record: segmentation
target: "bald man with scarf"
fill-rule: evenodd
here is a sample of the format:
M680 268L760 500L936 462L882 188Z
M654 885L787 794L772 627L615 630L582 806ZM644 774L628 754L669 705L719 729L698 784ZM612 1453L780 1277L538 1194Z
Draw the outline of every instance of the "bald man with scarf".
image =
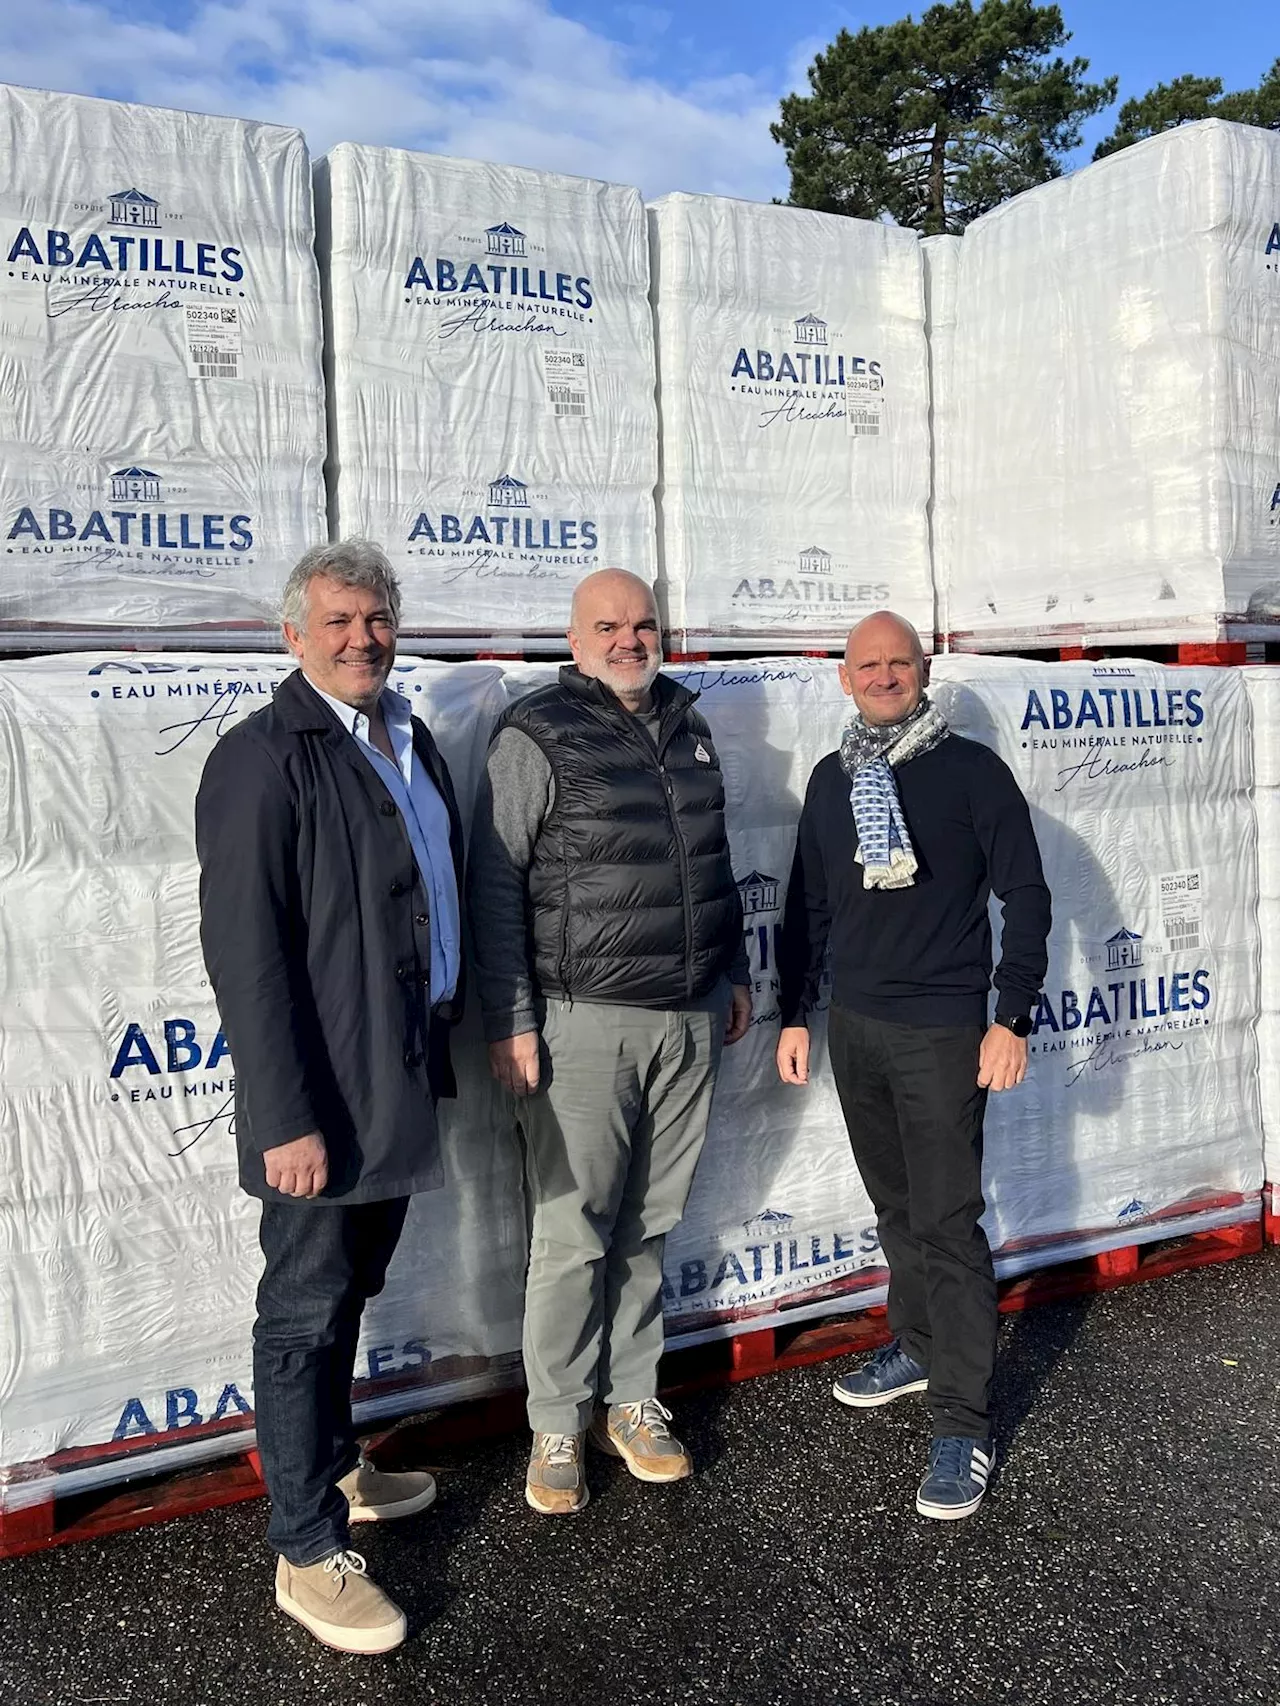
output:
M782 1026L776 1059L783 1082L803 1086L809 1077L809 1018L816 1007L829 951L831 982L828 1051L855 1159L876 1211L881 1245L890 1270L889 1315L893 1341L833 1388L837 1401L856 1409L874 1409L909 1393L926 1392L934 1434L916 1502L919 1514L946 1521L968 1517L981 1503L995 1456L991 1402L998 1304L990 1250L980 1222L983 1121L988 1093L1016 1088L1026 1074L1030 1018L1046 969L1051 905L1027 805L1008 767L992 750L952 733L925 693L927 663L915 629L891 612L879 612L850 633L839 677L854 706L839 749L819 762L809 780L786 901L780 960ZM993 973L988 901L993 892L1003 904L1002 953Z

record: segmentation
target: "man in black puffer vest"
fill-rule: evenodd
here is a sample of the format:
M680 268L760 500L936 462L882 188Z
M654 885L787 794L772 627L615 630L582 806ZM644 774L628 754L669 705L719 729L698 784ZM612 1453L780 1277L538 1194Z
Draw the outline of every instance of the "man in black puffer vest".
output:
M725 833L723 784L709 728L693 707L695 694L659 675L661 636L651 589L634 574L605 569L581 582L575 594L568 637L575 664L507 711L495 732L476 807L467 877L480 992L493 1075L518 1099L532 1218L523 1348L534 1442L526 1484L529 1505L546 1514L574 1513L588 1501L581 1454L586 1435L645 1481L678 1480L692 1472L688 1453L672 1435L655 1384L663 1340L661 1285L664 1240L683 1212L704 1138L721 1047L745 1035L751 1012L740 903Z

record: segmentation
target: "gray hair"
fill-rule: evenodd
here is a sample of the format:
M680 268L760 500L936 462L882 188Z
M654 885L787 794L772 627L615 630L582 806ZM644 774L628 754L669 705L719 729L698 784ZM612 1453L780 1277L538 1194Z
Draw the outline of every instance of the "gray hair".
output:
M281 619L300 631L305 631L308 608L308 587L314 578L323 577L343 586L372 590L384 596L395 628L399 628L401 605L400 587L394 568L380 546L366 539L352 538L313 547L301 557L289 576L281 597Z

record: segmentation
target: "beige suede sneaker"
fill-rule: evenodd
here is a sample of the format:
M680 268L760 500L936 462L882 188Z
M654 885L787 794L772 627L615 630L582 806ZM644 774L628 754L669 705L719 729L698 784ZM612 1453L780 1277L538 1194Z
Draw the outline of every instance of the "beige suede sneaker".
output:
M436 1499L437 1483L429 1472L394 1472L381 1470L362 1456L354 1469L338 1481L337 1488L348 1499L350 1524L391 1521L412 1515L427 1508Z
M592 1444L604 1453L622 1458L631 1474L642 1481L660 1483L679 1480L693 1475L693 1464L688 1451L670 1432L671 1413L655 1397L638 1402L609 1406L607 1413L597 1412L588 1431Z
M583 1434L535 1433L526 1479L526 1500L531 1507L543 1514L575 1514L587 1504L589 1494L583 1471Z
M278 1558L275 1591L277 1605L326 1646L348 1653L375 1654L391 1651L404 1643L408 1627L403 1611L367 1576L364 1557L347 1549L309 1566L300 1567Z

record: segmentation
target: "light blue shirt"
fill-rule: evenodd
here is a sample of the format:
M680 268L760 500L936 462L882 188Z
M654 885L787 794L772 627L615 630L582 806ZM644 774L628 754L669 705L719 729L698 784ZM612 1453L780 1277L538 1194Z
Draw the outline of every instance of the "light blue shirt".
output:
M369 718L365 713L330 696L308 682L337 715L395 802L407 831L422 884L430 900L430 988L432 1005L452 998L456 990L460 961L460 907L450 841L450 819L443 799L413 749L411 709L403 696L394 690L384 690L379 704L396 762L392 764L371 742Z

